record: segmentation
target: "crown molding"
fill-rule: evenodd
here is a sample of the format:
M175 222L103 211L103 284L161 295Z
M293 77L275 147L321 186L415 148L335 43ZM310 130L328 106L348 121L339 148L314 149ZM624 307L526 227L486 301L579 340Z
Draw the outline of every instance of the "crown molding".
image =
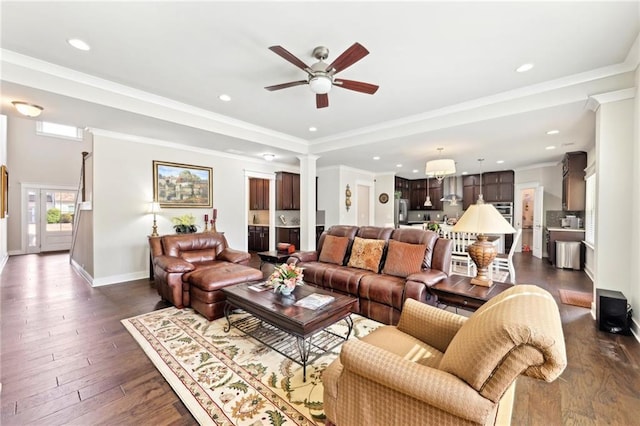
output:
M624 89L611 92L609 92L592 95L588 99L587 104L587 108L588 108L596 112L600 105L612 102L615 102L634 98L636 93L636 88L634 87Z

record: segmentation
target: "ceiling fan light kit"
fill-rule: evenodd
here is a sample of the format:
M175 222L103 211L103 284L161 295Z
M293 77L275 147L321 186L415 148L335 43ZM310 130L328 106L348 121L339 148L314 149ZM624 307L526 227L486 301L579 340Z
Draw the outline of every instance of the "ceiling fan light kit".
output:
M308 74L308 79L286 83L265 87L266 90L273 91L301 85L308 84L312 92L316 94L316 107L321 108L328 107L328 94L333 86L341 87L350 90L368 94L374 94L377 90L379 86L368 83L334 78L335 74L345 69L369 54L368 50L358 43L355 43L339 56L331 64L327 64L323 61L328 57L329 49L323 46L319 46L313 49L312 56L319 61L310 66L308 66L302 61L281 46L271 46L269 49Z

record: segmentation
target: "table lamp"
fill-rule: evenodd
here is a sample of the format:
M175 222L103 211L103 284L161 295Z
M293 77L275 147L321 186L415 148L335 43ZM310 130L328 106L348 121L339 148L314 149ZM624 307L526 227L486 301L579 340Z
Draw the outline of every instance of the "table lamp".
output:
M161 212L161 208L159 203L157 202L152 202L150 206L150 208L149 212L153 214L153 221L152 232L151 236L154 237L158 237L159 235L157 231L157 226L156 217L157 213Z
M491 242L487 241L487 234L501 234L516 233L515 229L509 223L497 210L493 205L484 203L481 194L476 204L471 205L457 222L451 231L456 232L465 232L477 234L476 242L466 247L470 257L476 265L477 269L477 273L475 277L471 279L471 284L489 287L493 284L492 280L488 277L488 267L491 265L497 254L497 249Z

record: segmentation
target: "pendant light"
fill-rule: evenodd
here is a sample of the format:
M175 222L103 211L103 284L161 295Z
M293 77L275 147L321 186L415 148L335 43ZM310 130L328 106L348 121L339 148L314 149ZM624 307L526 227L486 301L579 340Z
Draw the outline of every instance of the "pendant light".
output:
M426 199L424 203L424 206L428 207L432 207L432 204L429 193L429 178L427 174L427 195Z
M443 147L438 148L439 154L438 159L436 160L427 161L426 165L426 169L425 173L429 176L434 177L439 181L437 182L442 182L445 176L457 173L456 172L455 163L453 159L443 159L442 156Z

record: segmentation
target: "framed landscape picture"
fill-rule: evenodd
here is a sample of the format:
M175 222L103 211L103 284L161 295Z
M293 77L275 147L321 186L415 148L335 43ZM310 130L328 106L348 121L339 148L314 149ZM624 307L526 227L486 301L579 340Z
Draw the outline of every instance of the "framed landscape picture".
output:
M153 161L153 172L154 200L158 202L162 208L210 208L213 206L212 197L212 168L160 161Z

